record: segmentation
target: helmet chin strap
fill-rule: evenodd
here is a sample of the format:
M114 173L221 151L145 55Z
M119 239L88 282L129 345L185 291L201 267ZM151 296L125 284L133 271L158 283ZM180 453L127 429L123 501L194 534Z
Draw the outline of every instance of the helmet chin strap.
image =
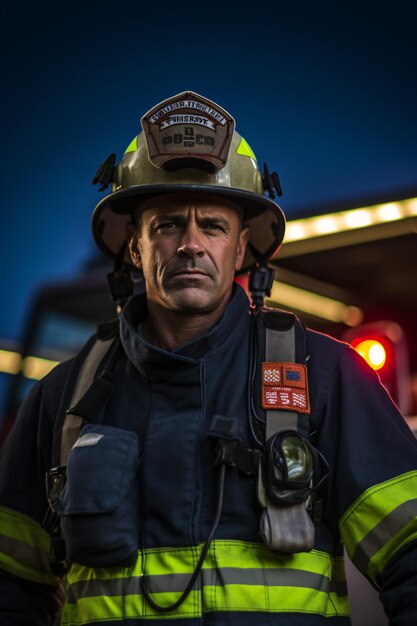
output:
M257 262L250 272L249 283L249 290L251 294L252 301L256 309L263 307L265 296L270 296L275 274L275 270L267 265L266 261L256 248L249 241L248 246Z
M107 276L111 294L113 299L116 304L118 316L123 311L123 307L133 292L133 284L130 272L123 260L127 246L127 242L124 242L117 255L113 272L108 273Z

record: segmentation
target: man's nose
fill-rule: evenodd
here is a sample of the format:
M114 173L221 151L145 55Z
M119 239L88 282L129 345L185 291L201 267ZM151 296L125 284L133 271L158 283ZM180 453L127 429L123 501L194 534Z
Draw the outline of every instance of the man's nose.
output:
M183 232L177 252L178 256L188 256L192 257L204 255L204 250L202 234L198 226L195 222L188 222Z

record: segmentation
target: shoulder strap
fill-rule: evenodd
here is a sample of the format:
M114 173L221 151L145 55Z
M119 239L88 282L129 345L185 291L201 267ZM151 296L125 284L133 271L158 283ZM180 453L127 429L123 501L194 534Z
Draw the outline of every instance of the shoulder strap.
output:
M84 423L84 418L73 411L76 406L92 385L99 365L113 343L114 338L104 340L96 339L85 359L79 372L72 395L69 409L66 413L62 430L60 452L60 465L66 465L70 451L75 442Z
M112 387L104 371L97 377L99 365L104 361L112 367L112 361L116 362L116 359L111 359L111 354L116 352L117 346L122 351L118 333L119 323L117 319L97 326L97 333L91 337L78 354L73 359L66 376L55 418L53 428L51 459L51 468L66 464L69 451L77 438L79 431L83 425L83 418L92 422L91 415L96 418L98 411L91 410L97 402L97 391L100 401L105 401ZM73 433L68 441L73 443L65 444L69 430ZM78 419L73 418L68 415L77 415ZM115 346L115 351L111 350L112 346Z
M264 349L260 354L264 353L266 362L291 364L295 363L305 365L306 360L305 337L305 329L294 314L279 310L264 307L259 313L259 324L261 324L264 337ZM309 418L307 414L285 409L267 409L266 414L266 429L265 434L266 440L276 433L285 430L295 430L306 436L309 430Z
M295 362L295 339L294 326L293 326L285 331L279 331L266 327L266 331L265 344L266 344L265 359L268 362ZM282 430L297 430L298 426L298 415L295 411L275 410L266 410L266 439L268 439L274 434Z

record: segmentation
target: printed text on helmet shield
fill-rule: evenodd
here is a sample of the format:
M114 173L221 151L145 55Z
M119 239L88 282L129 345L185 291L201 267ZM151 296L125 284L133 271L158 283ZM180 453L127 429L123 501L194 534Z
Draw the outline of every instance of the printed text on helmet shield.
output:
M235 126L235 121L223 108L211 101L193 92L189 91L174 96L155 106L142 117L141 121L145 136L150 161L156 166L168 171L172 171L186 167L192 167L211 173L223 168L226 163Z

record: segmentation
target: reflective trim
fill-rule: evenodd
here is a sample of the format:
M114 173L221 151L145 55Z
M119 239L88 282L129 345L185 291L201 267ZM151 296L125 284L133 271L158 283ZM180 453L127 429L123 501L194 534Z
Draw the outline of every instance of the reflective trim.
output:
M109 597L126 595L141 594L140 581L141 577L119 578L103 580L94 579L76 582L72 584L67 593L67 601L74 603L82 598L93 597L104 595ZM150 589L151 593L181 593L185 588L190 579L190 575L182 574L168 574L164 575L158 575L150 577ZM200 582L198 579L193 589L197 591L201 589Z
M284 556L271 554L262 544L217 540L212 544L199 579L189 597L175 612L164 614L154 611L146 603L141 592L141 557L131 568L90 569L74 564L68 574L67 604L64 610L62 625L82 624L97 620L133 618L166 619L177 617L201 617L203 613L215 611L281 612L285 611L315 613L328 616L349 615L343 560L318 551ZM202 546L194 548L147 550L144 555L146 572L152 596L157 603L166 606L176 601L187 585Z
M340 595L347 595L347 586L344 582L337 583L321 575L303 571L287 569L273 569L223 568L221 569L203 570L193 589L197 591L204 587L215 586L238 585L301 587L311 588L327 593L338 590ZM136 594L140 592L140 577L100 580L89 580L73 583L69 589L68 596L68 601L74 602L79 598L103 595L111 596ZM166 575L149 576L149 587L151 593L166 593L173 592L182 593L190 579L190 574L166 574Z
M0 506L0 567L13 574L31 581L55 586L58 582L51 572L49 559L50 541L49 536L43 528L30 517L6 507Z
M377 578L388 562L402 546L417 537L417 500L415 496L417 492L417 472L413 471L378 485L366 491L349 509L342 518L339 525L342 537L349 555L355 565L363 572L370 576L374 583L377 584Z
M373 529L357 546L353 556L353 560L356 566L360 569L366 570L369 565L375 576L382 571L387 563L398 550L404 545L417 537L417 499L406 502L388 515L377 525ZM398 533L398 528L402 529Z
M127 153L136 151L138 148L138 137L136 136L131 142L127 148L126 149L124 154L128 154Z
M153 611L147 604L140 592L130 595L114 596L104 595L93 597L80 598L76 604L65 604L61 620L61 626L79 626L100 621L114 621L128 619L165 619L202 617L200 608L201 598L200 592L192 591L185 602L174 612L165 614ZM154 598L157 602L171 604L178 598L178 594L154 594Z
M241 155L250 157L256 161L256 157L249 145L243 137L242 137L238 147L236 151L236 153Z

